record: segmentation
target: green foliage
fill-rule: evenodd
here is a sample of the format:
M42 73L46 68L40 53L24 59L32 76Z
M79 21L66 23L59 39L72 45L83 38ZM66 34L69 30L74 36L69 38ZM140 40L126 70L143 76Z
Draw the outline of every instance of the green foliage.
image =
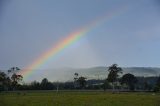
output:
M121 79L121 84L125 84L128 85L128 86L130 90L134 90L135 88L135 84L136 84L138 80L137 79L133 74L128 73L124 75L123 75Z
M0 91L7 90L11 84L11 80L10 79L4 72L0 72Z
M23 78L22 75L18 75L14 73L11 77L11 79L12 85L14 90L15 88L18 84L21 80L22 81Z
M87 80L86 82L86 79L88 78L82 77L84 76L78 77L80 75L78 73L74 73L74 84L75 88L79 88L80 86L81 89L86 87Z
M13 89L11 90L15 90L16 87L20 86L19 82L22 81L23 77L22 75L19 75L15 73L20 70L18 67L12 67L12 68L8 70L8 74L4 73L5 72L0 72L0 91L6 90L7 91Z
M120 66L119 68L117 64L112 64L108 69L109 73L108 76L107 81L112 83L112 89L114 92L115 86L116 86L118 81L119 73L122 73L122 69Z
M155 86L154 91L156 92L160 92L160 75Z
M40 89L43 90L52 90L54 88L52 83L47 80L49 79L46 78L42 79L42 80L40 84ZM39 86L39 84L35 84L35 86Z
M80 87L81 88L85 88L86 82L86 78L81 76L81 77L78 78L77 82L79 83Z
M111 89L111 87L108 81L109 80L105 80L102 86L102 87L104 90L105 91L107 89Z
M113 83L114 81L115 83L119 75L117 74L122 73L122 68L118 67L118 65L116 64L112 64L114 65L111 65L108 69L109 72L107 80L108 80L108 81Z
M160 87L160 75L157 81L156 85Z
M155 86L154 88L154 92L160 92L160 86Z

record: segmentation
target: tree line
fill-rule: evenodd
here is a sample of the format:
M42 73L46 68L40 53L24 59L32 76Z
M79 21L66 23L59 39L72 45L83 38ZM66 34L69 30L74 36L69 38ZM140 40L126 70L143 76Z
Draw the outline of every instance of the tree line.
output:
M46 78L42 79L42 82L34 81L29 84L22 83L23 77L24 76L16 74L16 73L21 70L17 67L13 67L8 70L7 73L0 71L0 91L5 91L24 90L67 90L86 89L91 90L89 89L105 90L120 91L130 91L139 90L154 91L159 92L160 90L160 77L155 77L151 78L155 80L152 81L156 83L152 84L154 83L149 83L147 82L147 78L143 77L137 77L130 73L129 73L122 75L123 73L123 69L116 64L111 64L113 65L109 66L107 71L109 72L106 79L101 80L93 79L87 79L87 78L83 76L78 74L79 73L74 73L74 77L73 81L67 82L51 82ZM149 79L150 81L152 80L150 79Z

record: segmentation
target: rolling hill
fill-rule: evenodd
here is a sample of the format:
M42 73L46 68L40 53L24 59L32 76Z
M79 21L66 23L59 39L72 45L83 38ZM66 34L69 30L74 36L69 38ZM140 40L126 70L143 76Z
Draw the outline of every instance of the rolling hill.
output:
M74 72L79 73L79 76L84 76L88 78L86 79L103 79L107 77L108 73L107 69L108 69L107 67L99 66L100 67L83 68L65 68L53 69L43 70L39 70L39 72L34 74L34 75L31 76L29 80L31 81L35 80L39 80L39 81L44 78L48 78L51 81L72 81L74 77ZM130 73L135 75L136 76L142 76L146 77L153 76L159 76L160 74L160 68L148 67L124 67L122 68L123 70L123 74L121 76L126 73Z

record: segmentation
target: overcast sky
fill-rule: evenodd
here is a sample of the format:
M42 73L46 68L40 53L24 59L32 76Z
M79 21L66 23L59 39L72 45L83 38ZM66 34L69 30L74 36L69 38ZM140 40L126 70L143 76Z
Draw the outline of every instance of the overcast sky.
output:
M13 66L17 66L23 68L30 64L43 53L55 45L60 41L71 33L77 30L82 27L86 26L92 21L107 14L111 14L115 11L121 11L121 14L115 14L111 19L104 21L90 30L88 33L75 43L63 51L58 56L42 66L41 69L48 69L66 67L71 67L76 68L98 66L107 66L113 63L117 63L121 66L145 66L160 67L160 6L158 0L1 0L0 3L0 69L8 69Z

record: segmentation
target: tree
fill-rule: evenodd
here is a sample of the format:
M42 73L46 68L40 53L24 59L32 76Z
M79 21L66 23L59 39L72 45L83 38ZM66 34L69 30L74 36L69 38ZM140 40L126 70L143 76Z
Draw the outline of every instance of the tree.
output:
M119 73L122 73L122 68L118 67L118 65L116 64L111 64L113 65L109 66L108 71L109 71L108 78L107 77L108 82L111 82L112 84L112 88L114 92L114 87L116 82L117 82L119 75Z
M23 76L18 74L16 74L19 70L20 72L20 68L16 67L13 67L9 69L8 72L8 76L12 77L10 79L11 84L10 85L12 86L12 90L16 90L15 89L23 79ZM9 77L8 80L9 82Z
M75 76L74 79L76 82L78 78L78 73L74 73Z
M160 87L160 77L159 75L156 85Z
M9 77L8 77L6 73L2 72L0 72L0 91L3 90L8 90L9 86L10 88L11 81Z
M155 92L159 92L160 90L160 76L159 76L154 89Z
M7 75L3 72L0 72L0 83L3 84L5 80Z
M86 78L82 76L80 77L79 77L77 81L79 84L81 89L84 88L85 88L86 84Z
M43 90L47 89L48 80L49 79L46 78L42 79L41 84L41 89Z
M6 78L6 74L4 72L0 72L0 91L4 90L5 82Z
M52 83L47 80L49 79L45 78L44 79L43 78L41 82L40 86L41 84L41 89L44 90L52 90L54 87Z
M78 81L77 83L78 77L78 73L74 73L74 88L77 88L78 86Z
M11 76L12 86L14 91L17 86L18 86L19 82L23 80L23 76L21 75L16 74L15 73Z
M20 70L18 67L13 67L8 70L8 74L4 73L5 72L0 72L0 89L3 90L7 90L11 89L15 90L15 89L19 84L20 80L21 82L23 78L22 75L19 75L15 73Z
M11 85L11 81L10 77L7 76L4 83L5 86L5 90L9 91L8 90L10 89Z
M137 79L133 74L128 73L124 75L123 75L121 79L121 84L126 84L129 88L130 90L134 90L135 88L135 82L136 84L138 80Z
M109 84L108 81L109 80L104 80L104 82L102 86L102 87L104 91L111 86Z
M34 82L31 82L30 87L31 90L40 90L41 87L39 82L36 81L32 81Z
M144 90L149 90L149 92L152 88L150 84L146 81L144 81Z

